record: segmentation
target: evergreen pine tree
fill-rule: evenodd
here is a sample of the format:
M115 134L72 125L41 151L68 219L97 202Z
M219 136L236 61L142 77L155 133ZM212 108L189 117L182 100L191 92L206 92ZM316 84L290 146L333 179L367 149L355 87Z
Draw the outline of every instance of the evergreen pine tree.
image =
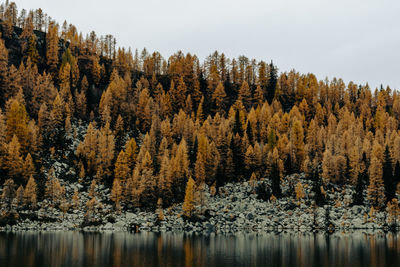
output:
M386 145L384 153L383 166L383 179L385 190L386 201L391 201L395 196L396 186L394 180L393 174L392 161L389 149L388 145L387 147Z

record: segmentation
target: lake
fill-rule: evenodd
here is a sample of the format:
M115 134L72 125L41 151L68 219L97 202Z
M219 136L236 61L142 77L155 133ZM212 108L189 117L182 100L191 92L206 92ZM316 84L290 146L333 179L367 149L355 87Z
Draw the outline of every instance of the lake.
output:
M64 232L21 232L17 233L0 233L0 267L13 266L17 267L26 266L115 266L208 266L289 266L349 266L353 267L362 266L400 266L400 235L396 233L384 233L366 234L362 232L325 234L277 233L194 234L176 233L110 233Z

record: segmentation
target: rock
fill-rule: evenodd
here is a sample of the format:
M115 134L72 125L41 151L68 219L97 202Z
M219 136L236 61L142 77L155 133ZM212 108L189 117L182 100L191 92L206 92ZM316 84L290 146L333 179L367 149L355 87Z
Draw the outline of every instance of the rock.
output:
M136 217L134 213L127 212L125 215L125 217L127 220L131 220L135 218Z
M245 219L241 217L240 217L236 219L236 223L241 225L245 223Z
M253 220L254 219L254 215L252 213L248 213L246 217L248 220Z
M112 223L109 222L105 224L103 228L107 230L112 230L113 228L113 227Z
M116 228L121 228L125 227L125 222L121 221L114 223L113 227L114 226Z

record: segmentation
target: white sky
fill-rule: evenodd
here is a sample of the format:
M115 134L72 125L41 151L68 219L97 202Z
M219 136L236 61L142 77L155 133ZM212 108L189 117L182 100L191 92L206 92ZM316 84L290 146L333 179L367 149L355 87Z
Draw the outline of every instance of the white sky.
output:
M197 55L201 60L214 51L224 52L230 58L242 55L259 60L274 61L281 71L288 71L293 68L302 73L313 72L320 79L337 77L343 78L346 83L350 81L361 83L369 82L370 86L389 85L393 88L400 89L400 1L394 0L218 0L132 0L109 0L15 0L19 9L35 9L40 7L61 25L64 20L74 25L85 34L93 30L99 35L112 34L117 38L118 45L141 50L144 46L150 51L159 51L165 59L179 50Z

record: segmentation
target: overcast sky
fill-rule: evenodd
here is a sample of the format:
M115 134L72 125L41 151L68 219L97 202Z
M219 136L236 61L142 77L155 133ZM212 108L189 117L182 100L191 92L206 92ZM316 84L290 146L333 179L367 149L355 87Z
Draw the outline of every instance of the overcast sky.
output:
M117 38L118 45L141 50L144 46L150 51L159 51L166 58L179 50L196 54L201 60L214 51L224 52L228 57L236 57L242 55L259 60L274 61L281 71L289 71L293 68L302 73L314 72L319 79L338 77L343 78L345 82L369 83L371 87L390 85L393 88L400 89L400 1L392 0L250 0L243 1L235 0L143 0L139 1L119 0L16 0L19 10L41 8L60 24L65 20L73 24L85 34L93 30L99 35L111 33Z

